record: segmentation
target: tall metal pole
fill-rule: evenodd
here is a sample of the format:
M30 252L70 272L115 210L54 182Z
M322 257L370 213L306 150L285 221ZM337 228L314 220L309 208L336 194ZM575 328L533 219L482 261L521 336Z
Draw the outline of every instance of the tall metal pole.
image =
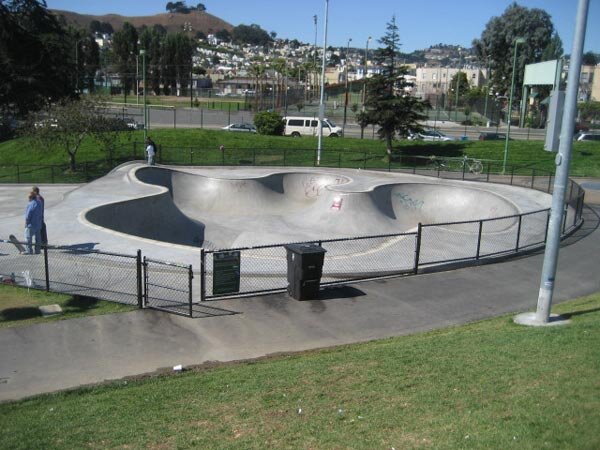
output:
M342 136L346 135L345 134L345 129L347 121L347 109L348 105L349 87L348 75L349 49L350 42L352 41L352 38L349 38L347 44L346 58L345 65L345 89L344 110L343 121L342 132Z
M145 57L146 53L144 49L139 52L142 57L143 89L143 101L144 123L144 141L147 137L148 125L147 103L146 94L146 61Z
M504 174L506 171L507 160L508 156L509 142L511 123L512 109L512 104L514 92L514 88L516 72L516 66L517 56L518 44L525 43L525 38L516 38L514 44L513 68L509 101L507 116L507 132L505 138L505 143L503 163L503 168L502 173Z
M136 93L136 105L139 105L139 55L136 55L136 81L135 85Z
M556 170L550 220L548 230L548 234L535 318L536 324L545 324L549 322L556 273L565 200L572 145L572 141L577 105L577 97L586 29L589 0L579 0L575 31L567 81L567 90L565 99L563 116L561 128L559 149L556 159Z
M327 36L328 24L328 8L329 0L325 0L325 19L324 30L323 53L322 61L321 82L319 112L318 140L317 159L316 164L320 165L321 152L322 148L323 126L324 115L325 107L324 101L325 79L326 57Z
M312 102L314 98L314 91L317 84L318 86L317 79L317 53L318 55L317 46L317 27L318 19L317 15L313 15L314 27L315 36L314 41L313 64L314 73L311 69L311 85L312 87L310 91L310 101Z
M365 110L365 106L367 96L366 92L368 69L368 53L369 43L372 38L373 37L369 36L366 42L365 53L365 64L364 75L363 92L363 96L362 100L363 106L362 110L364 111Z

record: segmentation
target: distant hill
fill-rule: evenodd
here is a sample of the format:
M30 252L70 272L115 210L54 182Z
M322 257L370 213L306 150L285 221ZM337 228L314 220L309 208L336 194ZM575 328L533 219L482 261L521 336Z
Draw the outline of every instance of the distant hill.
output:
M115 31L120 30L125 22L131 23L134 27L138 28L144 25L151 27L156 24L160 24L169 32L178 32L188 28L191 26L191 35L194 35L197 31L201 31L207 35L223 29L232 32L233 26L219 18L205 12L193 11L188 14L172 13L167 13L150 16L146 16L128 17L114 14L102 15L86 15L68 11L55 10L50 11L58 16L63 16L67 23L75 25L81 28L89 29L89 23L95 20L102 22L110 23Z

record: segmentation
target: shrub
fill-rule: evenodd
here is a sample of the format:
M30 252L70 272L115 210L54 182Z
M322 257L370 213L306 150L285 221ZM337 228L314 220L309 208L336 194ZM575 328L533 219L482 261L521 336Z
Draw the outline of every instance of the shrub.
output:
M259 134L266 135L282 135L284 130L284 122L281 115L274 111L263 111L256 114L254 118L254 123L256 127Z

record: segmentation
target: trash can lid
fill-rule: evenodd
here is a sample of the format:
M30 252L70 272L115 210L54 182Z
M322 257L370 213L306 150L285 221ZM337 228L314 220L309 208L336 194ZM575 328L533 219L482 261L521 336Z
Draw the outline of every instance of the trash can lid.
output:
M310 243L302 243L298 244L286 244L284 247L289 251L299 254L321 253L325 253L326 249L316 244Z

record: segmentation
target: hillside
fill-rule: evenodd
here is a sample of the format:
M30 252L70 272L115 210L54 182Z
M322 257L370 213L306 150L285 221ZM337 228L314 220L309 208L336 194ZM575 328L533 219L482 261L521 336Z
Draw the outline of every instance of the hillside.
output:
M159 14L151 16L146 16L128 17L114 14L100 15L86 15L68 11L56 10L50 10L58 16L63 16L67 23L75 25L82 28L88 28L90 23L94 20L110 23L115 31L121 29L124 23L128 22L137 28L145 25L149 27L159 24L166 28L168 32L174 32L183 31L185 25L187 29L191 24L191 34L194 35L197 31L201 31L206 34L213 33L220 30L225 29L231 32L234 26L219 18L205 12L192 11L188 14L170 13Z

